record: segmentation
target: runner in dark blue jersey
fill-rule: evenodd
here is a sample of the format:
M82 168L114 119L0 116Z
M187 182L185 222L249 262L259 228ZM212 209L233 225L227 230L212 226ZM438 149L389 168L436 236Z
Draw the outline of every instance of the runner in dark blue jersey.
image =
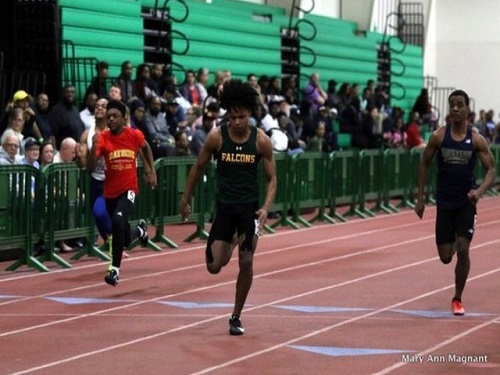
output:
M437 211L435 232L437 249L441 261L445 264L450 263L456 251L457 259L455 269L455 292L452 302L452 310L454 315L464 315L464 308L461 299L470 268L469 248L474 233L476 220L476 204L488 188L493 184L495 177L495 161L484 137L467 125L467 117L469 113L469 97L463 90L455 90L449 95L450 123L433 132L423 154L418 173L418 191L415 211L421 219L425 211L424 198L424 187L432 160L437 153L437 178L436 201ZM484 179L479 186L476 182L474 172L477 156L485 171Z

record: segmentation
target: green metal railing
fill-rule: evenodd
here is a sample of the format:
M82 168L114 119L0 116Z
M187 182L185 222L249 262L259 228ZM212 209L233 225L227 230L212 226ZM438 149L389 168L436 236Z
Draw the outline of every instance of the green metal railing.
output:
M377 211L393 214L403 207L414 208L418 170L423 150L354 150L336 151L331 154L305 153L291 157L284 153L276 154L277 194L270 211L280 212L280 217L264 228L268 232L273 232L278 225L298 229L302 226L309 227L317 220L334 224L336 220L347 221L349 216L365 218L374 216ZM42 271L49 271L44 262L54 262L65 269L71 267L70 263L85 255L109 261L109 256L94 245L96 232L89 201L90 174L72 164L52 164L39 171L29 166L1 166L0 171L0 251L10 249L22 249L22 256L6 269L14 270L23 265ZM179 204L189 172L196 159L192 157L162 158L155 162L159 185L155 190L146 185L142 177L143 171L140 163L138 169L140 190L130 222L135 225L140 218L146 218L154 225L156 232L147 247L160 252L162 243L173 249L179 246L164 233L169 225L182 225ZM190 223L196 223L196 230L183 241L189 242L196 238L204 239L208 237L205 227L215 212L215 164L210 163L197 185L190 203L192 208ZM85 247L67 261L57 254L57 241L70 238L85 238ZM436 161L431 166L426 187L425 203L435 203ZM41 238L45 241L48 251L38 257L33 254L34 243ZM259 173L260 201L264 201L266 181L261 167ZM490 146L496 162L500 166L500 146ZM317 209L317 214L309 219L302 213L304 209ZM475 173L480 183L484 175L479 162ZM500 183L500 170L497 169L496 183ZM488 193L495 196L497 191L493 188Z

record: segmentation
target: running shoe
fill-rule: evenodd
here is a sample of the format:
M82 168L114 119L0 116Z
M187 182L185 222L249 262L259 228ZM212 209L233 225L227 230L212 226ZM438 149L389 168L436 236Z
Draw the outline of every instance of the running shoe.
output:
M453 299L452 302L452 310L454 315L460 316L464 315L465 311L463 305L461 301L457 299Z
M117 285L119 281L119 277L117 271L113 269L112 269L110 270L109 270L107 275L106 275L104 279L106 283L110 285L115 286Z
M238 316L233 315L229 320L229 331L230 335L241 335L244 333L244 329L240 320Z
M140 219L138 223L139 233L140 231L139 239L143 247L147 247L149 239L147 229L147 225L145 220L144 219Z

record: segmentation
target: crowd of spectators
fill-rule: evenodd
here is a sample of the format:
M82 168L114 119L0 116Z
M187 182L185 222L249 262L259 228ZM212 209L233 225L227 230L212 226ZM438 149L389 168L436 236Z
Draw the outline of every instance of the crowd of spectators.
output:
M124 61L119 76L109 78L107 62L102 61L97 64L95 77L88 86L79 108L75 88L71 83L62 87L60 98L56 102L44 92L30 94L20 86L5 107L5 113L0 120L0 165L27 164L39 169L53 163L76 163L81 154L81 144L85 144L88 130L96 127L96 104L102 99L118 99L128 105L128 125L142 131L151 147L155 158L197 155L211 129L224 121L224 113L217 101L218 93L223 83L232 78L229 70L214 71L211 81L209 69L187 70L183 82L178 83L175 76L167 72L162 64L141 64L135 68L130 61ZM362 88L359 83L338 83L333 79L328 80L326 87L322 87L319 74L312 73L302 90L294 77L260 76L249 73L245 79L259 94L261 100L251 117L252 125L262 128L271 139L275 153L330 152L339 150L338 133L349 134L351 143L348 147L363 149L372 148L412 148L426 147L422 134L431 132L438 127L427 90L423 89L409 114L398 107L391 107L389 97L384 87L369 79ZM480 111L477 121L472 111L468 122L491 143L500 143L500 124L494 123L494 112ZM70 251L74 246L61 240L60 251Z

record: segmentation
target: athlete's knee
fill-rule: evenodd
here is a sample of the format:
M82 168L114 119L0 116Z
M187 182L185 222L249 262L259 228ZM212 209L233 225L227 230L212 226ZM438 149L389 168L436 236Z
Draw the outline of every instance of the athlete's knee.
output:
M253 268L253 252L251 251L240 251L239 256L239 266L240 270L252 270Z
M213 240L209 239L207 243L205 254L206 262L206 266L209 273L214 274L218 274L222 268L222 264L217 260L215 258L213 254L213 248L212 250Z
M113 233L124 233L126 228L127 222L123 216L119 215L114 215L111 222L112 229Z
M448 264L452 261L453 255L453 249L451 245L449 244L445 244L447 245L438 245L438 251L439 257L442 263L444 264Z

